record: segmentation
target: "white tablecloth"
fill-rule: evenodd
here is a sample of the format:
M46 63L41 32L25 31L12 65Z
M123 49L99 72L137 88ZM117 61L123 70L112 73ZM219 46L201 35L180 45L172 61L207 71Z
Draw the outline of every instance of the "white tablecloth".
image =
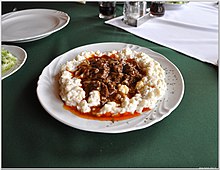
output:
M202 61L210 63L218 66L218 7L216 3L212 2L190 2L178 8L174 9L167 9L164 16L160 17L151 17L143 24L138 27L134 27L124 24L122 21L123 16L112 19L105 22L106 23L118 27L138 36L170 48Z

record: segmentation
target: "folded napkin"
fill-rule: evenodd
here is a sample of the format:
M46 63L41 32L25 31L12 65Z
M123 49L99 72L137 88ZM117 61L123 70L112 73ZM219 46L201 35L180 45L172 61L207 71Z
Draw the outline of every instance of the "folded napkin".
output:
M118 27L138 36L170 48L202 61L210 63L218 66L218 7L216 3L212 2L190 2L185 4L178 8L173 8L165 10L165 15L161 17L152 17L148 14L148 18L145 23L138 27L134 27L124 24L122 20L123 16L112 19L105 22L106 23Z

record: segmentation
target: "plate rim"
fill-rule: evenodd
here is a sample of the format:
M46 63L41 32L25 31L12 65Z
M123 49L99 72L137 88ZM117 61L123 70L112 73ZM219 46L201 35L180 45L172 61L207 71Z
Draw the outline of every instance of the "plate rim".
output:
M1 45L1 49L4 48L10 52L12 52L8 49L6 48L13 48L21 51L24 55L22 61L17 68L16 68L12 71L5 75L1 77L1 81L2 80L10 76L19 70L25 63L27 59L27 52L22 48L18 46L12 45ZM15 55L17 54L13 54L17 59L19 57ZM7 71L10 71L13 67L9 70ZM2 73L1 74L2 76Z
M96 43L88 44L77 47L74 48L58 56L51 61L43 70L39 77L37 84L37 88L36 90L38 98L41 104L46 111L53 117L62 123L76 129L79 129L85 131L103 133L121 133L128 132L132 131L146 128L162 120L166 117L170 115L170 113L178 107L183 98L185 90L185 86L183 77L179 69L169 60L163 55L146 47L135 44L128 43L122 42L102 42L100 43ZM81 48L85 48L86 49L94 45L113 45L111 44L127 45L132 45L136 47L139 47L144 48L158 55L163 57L163 59L174 67L180 76L181 85L182 89L180 96L180 97L174 107L171 108L166 114L161 116L160 118L155 121L153 121L145 126L135 127L131 127L126 129L115 131L109 131L105 129L97 129L95 130L87 128L82 128L69 123L64 121L61 119L56 115L52 113L48 109L40 99L39 90L40 84L41 86L40 82L44 72L46 72L53 64L54 63L65 55ZM135 118L140 118L140 116L139 116ZM70 113L73 115L75 114ZM142 117L144 115L143 113Z
M41 33L38 35L31 36L23 38L15 38L6 40L8 39L3 39L3 28L2 31L2 42L25 42L34 41L39 39L44 38L60 30L66 26L67 26L70 20L70 16L66 13L65 12L54 9L36 8L32 9L26 9L13 12L5 13L7 14L2 15L1 22L2 20L2 28L3 26L3 22L14 17L21 16L25 14L31 13L36 14L42 15L42 13L45 14L53 14L58 20L59 18L60 23L51 30L47 32L43 33Z

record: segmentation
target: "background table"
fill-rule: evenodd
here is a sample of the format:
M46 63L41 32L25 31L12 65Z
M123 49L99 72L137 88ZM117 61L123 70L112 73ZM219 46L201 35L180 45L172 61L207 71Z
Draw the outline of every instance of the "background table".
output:
M27 52L28 58L24 66L16 73L2 81L2 166L5 167L203 167L218 167L218 67L196 60L172 50L146 40L142 39L120 29L104 24L104 20L98 18L98 6L96 2L86 4L61 2L47 3L29 2L2 2L2 14L6 13L16 8L19 10L33 8L46 8L60 10L66 12L71 18L69 24L63 29L41 40L19 44L12 44L24 48ZM48 65L54 58L76 47L97 42L122 42L140 45L151 49L164 55L178 67L182 74L185 81L185 93L183 99L178 108L162 121L142 130L119 134L107 134L88 132L75 129L63 124L52 117L45 111L39 102L37 97L36 90L38 78L44 67ZM122 15L122 4L117 4L117 15Z

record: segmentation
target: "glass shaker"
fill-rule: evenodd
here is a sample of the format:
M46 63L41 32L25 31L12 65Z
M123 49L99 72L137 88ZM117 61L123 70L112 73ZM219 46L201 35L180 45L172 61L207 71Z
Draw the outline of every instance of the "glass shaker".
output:
M145 1L139 1L140 11L140 16L144 16L146 13L147 6L147 2Z
M130 1L126 1L124 4L123 10L124 20L123 19L124 23L129 24L131 20L136 19L140 16L140 9L138 4L139 2Z

